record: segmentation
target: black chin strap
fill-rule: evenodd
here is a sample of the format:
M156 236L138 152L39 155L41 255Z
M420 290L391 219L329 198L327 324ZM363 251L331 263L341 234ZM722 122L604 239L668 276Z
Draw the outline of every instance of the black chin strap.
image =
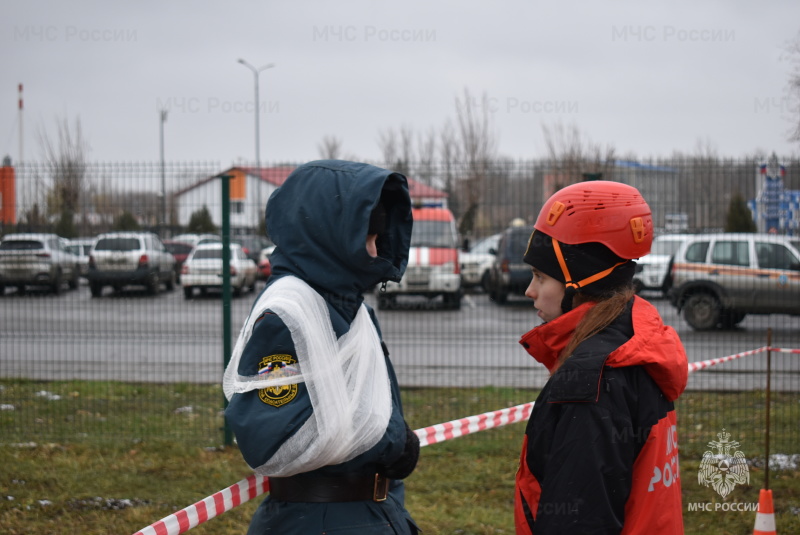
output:
M566 283L565 294L561 304L561 308L563 313L569 312L573 307L573 298L579 292L581 287L592 283L605 277L611 273L619 266L626 263L627 261L619 262L607 269L576 282L573 281L567 265L558 240L552 239L553 246L555 254L561 268Z
M578 294L578 289L573 283L569 283L566 288L564 296L561 303L561 309L564 314L572 310L573 306L573 300L574 296Z

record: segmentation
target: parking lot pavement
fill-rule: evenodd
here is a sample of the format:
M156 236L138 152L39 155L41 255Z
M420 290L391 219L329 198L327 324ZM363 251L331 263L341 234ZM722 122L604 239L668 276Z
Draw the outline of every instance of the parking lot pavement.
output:
M185 301L180 290L149 297L139 290L92 299L87 286L58 296L32 292L20 296L9 290L0 300L0 377L24 377L34 379L68 379L219 383L224 367L221 298L214 294ZM459 386L498 386L540 388L547 379L547 372L518 345L519 337L539 322L529 300L512 298L502 307L490 301L486 295L476 291L465 296L461 310L444 310L436 303L411 301L377 313L401 384L410 387ZM690 362L729 355L765 346L767 328L773 328L773 347L800 348L800 318L776 315L747 317L738 330L730 331L697 332L689 328L665 300L651 297L667 324L674 326L683 340ZM762 389L765 383L765 356L754 355L691 374L689 389L723 390ZM772 387L776 390L800 391L800 358L796 355L775 354L772 358ZM232 345L255 297L251 294L231 300ZM366 302L375 305L375 295L366 295Z

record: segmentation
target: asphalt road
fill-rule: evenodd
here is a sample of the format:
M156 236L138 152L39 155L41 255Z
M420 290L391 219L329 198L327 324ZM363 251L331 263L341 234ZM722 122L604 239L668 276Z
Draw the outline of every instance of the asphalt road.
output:
M19 295L9 288L0 300L0 378L65 379L218 383L223 369L223 309L219 294L186 301L180 289L153 297L136 290L93 300L85 284L78 289L56 296L34 291ZM506 386L538 388L546 382L547 372L518 345L519 337L539 322L529 301L521 296L500 307L480 293L466 295L460 311L442 310L437 302L408 299L395 310L378 311L383 333L402 386ZM666 324L675 327L684 343L690 361L701 361L767 346L767 328L772 328L772 347L800 348L800 318L780 315L748 316L737 330L698 333L689 328L665 299L644 295L658 307ZM748 390L765 388L766 354L758 354L690 374L689 389L718 390ZM772 389L800 392L800 355L772 354ZM230 310L234 341L256 295L248 294L233 299ZM374 306L374 295L366 298Z

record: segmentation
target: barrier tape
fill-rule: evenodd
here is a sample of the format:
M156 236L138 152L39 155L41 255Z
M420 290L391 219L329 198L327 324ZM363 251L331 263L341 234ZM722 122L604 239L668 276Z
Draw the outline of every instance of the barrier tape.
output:
M174 535L181 534L196 526L260 495L269 491L268 477L254 475L254 474L194 504L164 518L139 531L134 535Z
M800 354L800 349L794 349L776 348L770 347L769 350L773 352L777 352L795 354Z
M251 475L246 478L198 502L164 518L137 532L133 535L179 535L200 524L262 494L269 491L268 477ZM467 417L419 429L414 431L420 440L421 447L466 435L472 433L527 420L530 416L534 402L529 402L517 406Z
M179 535L254 498L269 491L268 477L251 475L246 478L198 502L164 518L137 532L133 535ZM420 440L421 447L460 437L469 434L527 420L532 412L534 401L512 407L463 418L419 429L414 431ZM800 354L800 349L784 349L765 346L759 348L728 356L689 363L689 373L729 361L767 351Z
M737 354L708 360L689 363L689 373L715 365L737 359L742 357L764 352L771 348L766 346L756 349L743 352Z
M534 401L508 408L484 413L479 415L471 416L432 426L415 430L416 434L420 440L420 447L448 440L476 432L503 426L509 424L527 420L532 412Z

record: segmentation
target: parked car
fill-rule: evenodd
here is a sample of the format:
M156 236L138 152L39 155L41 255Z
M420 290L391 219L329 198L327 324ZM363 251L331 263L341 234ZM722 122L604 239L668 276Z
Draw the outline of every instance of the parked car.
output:
M78 238L69 240L66 247L68 251L75 255L78 260L80 275L85 278L88 273L89 256L92 245L94 244L95 238Z
M669 268L670 262L681 243L691 235L681 234L665 234L654 237L650 253L636 261L636 270L633 280L637 293L643 290L651 290L666 293L670 285Z
M24 291L26 286L48 286L54 294L59 294L63 283L67 282L71 290L78 287L80 272L77 257L66 249L66 241L55 234L29 233L18 233L5 235L0 243L0 296L4 293L6 286L16 286L20 292Z
M676 251L671 268L672 286L668 292L670 301L683 315L686 322L695 330L707 330L720 327L731 328L743 320L747 314L765 314L778 313L800 315L800 253L786 237L769 234L720 233L694 235L687 238Z
M271 265L269 257L271 253L274 249L274 245L263 249L259 253L259 258L257 263L258 269L258 279L265 281L271 276Z
M259 260L260 252L264 249L275 245L268 239L262 235L249 234L247 235L239 235L231 237L231 242L239 243L247 256L258 264Z
M174 289L176 277L174 256L168 252L157 235L149 232L113 232L99 235L90 252L88 278L92 297L101 297L105 286L112 286L116 292L129 285L145 286L151 295L157 294L162 283L168 292Z
M221 289L223 284L222 261L222 243L208 243L196 246L184 263L181 275L182 284L185 298L192 299L196 287L203 294L209 289ZM246 256L240 244L236 243L230 243L230 278L233 295L238 296L246 289L255 290L258 269L255 262Z
M210 233L187 233L174 236L169 240L191 243L194 246L204 243L221 242L223 238L219 235Z
M175 259L176 282L180 283L180 273L183 265L186 259L194 247L193 243L173 240L164 240L163 243L167 251L171 253Z
M462 251L459 256L461 267L462 286L468 288L479 286L486 290L488 283L489 274L502 233L497 233L479 241L467 251Z
M487 291L491 299L500 305L506 302L510 293L523 296L532 279L532 267L523 261L529 239L533 231L533 226L523 225L510 227L503 232L497 247L497 253L491 266L488 278Z

